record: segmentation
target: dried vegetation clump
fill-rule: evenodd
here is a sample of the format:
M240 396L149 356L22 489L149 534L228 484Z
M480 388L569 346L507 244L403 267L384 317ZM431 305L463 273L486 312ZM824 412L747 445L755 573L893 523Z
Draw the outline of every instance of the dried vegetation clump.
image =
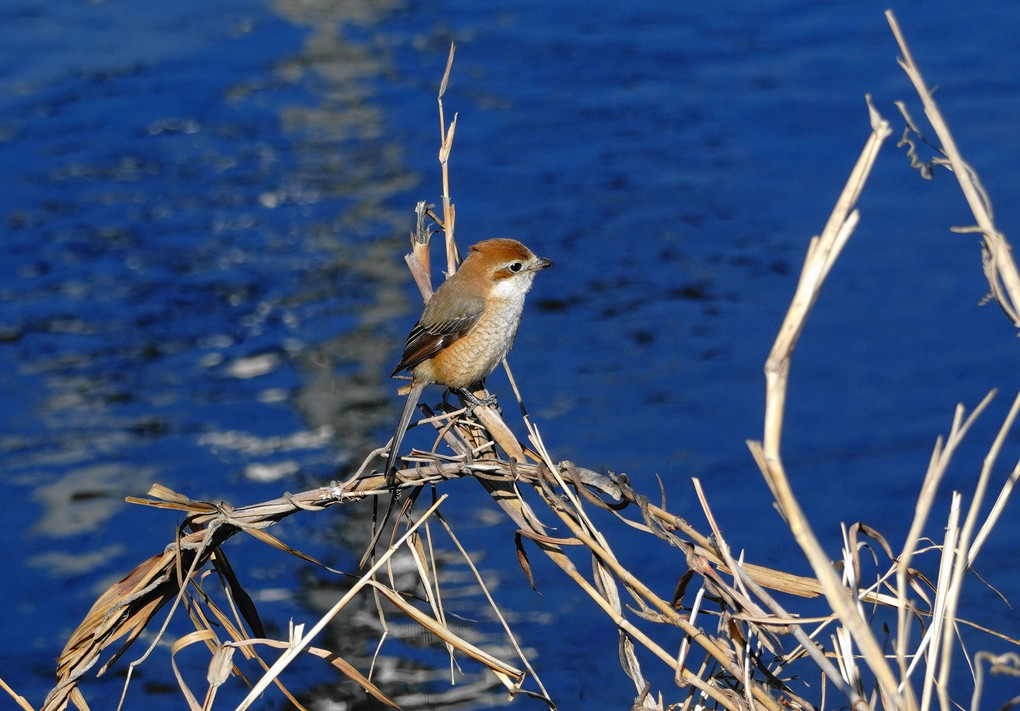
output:
M1020 468L996 485L991 478L999 450L1020 408L1018 397L990 450L969 499L954 493L942 542L923 539L940 479L959 444L992 395L967 414L959 407L947 436L938 439L913 511L909 536L897 546L861 524L844 529L845 547L837 564L819 544L784 472L781 441L790 358L826 276L860 219L855 207L876 156L893 129L867 100L871 133L823 232L811 240L795 294L766 364L767 406L762 440L747 443L814 575L793 575L735 559L696 480L695 487L710 530L699 531L655 501L663 497L633 490L627 479L552 459L521 403L528 443L518 442L495 407L424 406L422 423L437 430L434 449L407 455L398 476L397 513L378 547L314 627L292 626L286 639L269 639L257 610L223 554L222 543L239 532L301 557L268 531L283 518L390 496L383 474L374 471L387 447L374 451L347 481L241 508L192 500L156 485L140 503L184 513L177 539L102 595L68 641L58 661L57 683L42 709L88 708L83 692L87 671L107 671L146 630L148 649L127 667L126 683L160 641L170 645L171 659L193 644L206 645L210 660L207 687L199 700L173 664L173 672L190 709L211 708L222 684L245 684L251 691L237 709L249 708L270 685L300 708L287 686L286 666L301 654L318 656L385 706L416 706L417 701L388 696L374 666L312 645L327 624L355 600L369 600L383 620L408 622L430 633L448 652L452 669L486 669L511 696L526 695L557 708L454 531L440 516L447 479L473 477L491 496L495 510L513 522L522 574L530 576L532 556L544 555L605 614L606 624L617 629L622 675L633 683L635 709L713 708L743 711L842 706L903 711L951 708L950 673L961 670L958 634L965 576L1000 515ZM990 292L1015 327L1019 327L1020 279L1008 245L993 223L986 193L960 154L890 12L887 16L904 57L899 61L916 88L942 152L938 163L956 175L977 223L963 231L980 233ZM435 541L441 535L459 552L504 630L506 644L497 653L448 616ZM432 293L428 255L429 218L444 229L448 270L457 266L447 164L457 120L445 123L442 101L453 58L452 49L439 94L443 180L442 217L421 203L409 266L426 299ZM619 525L646 533L657 557L686 572L666 588L637 578L613 549ZM1020 657L979 652L970 657L973 697L957 702L978 710L986 671L1018 675ZM901 105L906 127L900 142L922 175L937 166L919 161L913 146L922 133ZM162 638L170 620L184 611L195 630L171 642ZM673 684L654 689L641 669L648 664L671 670ZM413 562L414 585L401 581L391 565L398 554ZM812 596L826 601L828 614L808 618L799 607ZM865 548L884 551L885 562L866 569L859 554ZM938 578L929 581L918 570L922 556ZM987 514L978 513L995 486L999 490ZM452 708L461 701L454 695L431 706ZM540 520L556 520L558 536L551 535ZM1017 645L1017 640L987 629L986 633ZM217 597L206 591L212 581L220 587Z

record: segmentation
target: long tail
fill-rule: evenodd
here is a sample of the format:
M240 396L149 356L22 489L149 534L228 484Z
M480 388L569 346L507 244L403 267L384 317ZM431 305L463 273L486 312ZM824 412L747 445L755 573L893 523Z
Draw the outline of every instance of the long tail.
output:
M416 406L424 389L425 384L413 384L408 394L390 446L384 472L387 486L392 486L395 482L395 471L394 466L402 440L405 434ZM385 529L393 510L397 498L395 492L389 502L385 513L381 521L376 525L377 506L378 498L373 501L373 533L372 538L359 564L359 568L363 568L369 559L373 558L376 546Z
M414 383L411 387L395 431L387 458L385 472L387 485L392 485L394 481L394 467L401 444L413 414L426 384Z

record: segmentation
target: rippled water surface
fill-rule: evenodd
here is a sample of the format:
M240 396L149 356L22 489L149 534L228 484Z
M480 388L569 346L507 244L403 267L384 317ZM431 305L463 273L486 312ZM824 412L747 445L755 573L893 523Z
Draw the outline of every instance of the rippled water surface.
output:
M918 119L922 112L900 68L881 4L731 3L715 8L653 2L516 4L359 2L53 2L0 6L0 485L5 498L2 678L37 705L53 682L53 658L100 591L173 539L175 516L124 503L157 482L194 498L243 504L314 487L342 474L387 438L399 403L388 374L420 304L401 262L417 199L439 200L437 87L451 40L459 47L446 106L459 117L450 173L461 245L499 234L517 237L556 264L537 279L511 361L531 412L554 456L627 474L655 499L661 475L671 509L700 521L689 477L700 477L730 544L760 563L806 571L743 444L762 435L763 364L794 287L807 240L819 232L869 131L864 94L895 124L861 204L861 224L829 280L794 358L785 445L788 469L820 536L835 556L841 522L863 521L900 542L936 436L947 431L957 402L972 407L993 387L1001 391L950 471L937 520L952 488L971 491L976 470L1020 383L1016 334L994 305L978 306L985 293L977 238L947 229L973 222L951 173L921 181L894 144L903 124L892 102L905 99ZM907 3L895 9L960 145L990 193L1001 230L1018 238L1020 54L1020 5L978 2ZM626 708L635 693L618 669L615 630L548 565L537 564L537 596L517 568L510 527L491 523L484 497L466 482L453 487L448 516L473 543L502 605L520 615L522 641L561 708ZM317 573L244 543L228 548L250 591L278 621L312 619L336 597ZM278 534L326 562L349 569L361 550L344 548L344 511L287 521ZM1020 576L1015 572L1016 506L1011 504L977 567L980 574L1014 602L1020 601ZM671 590L683 563L624 536L619 545L635 573ZM1019 616L975 580L971 589L979 621L1018 637ZM161 666L141 666L132 695L180 700ZM468 708L486 708L502 699L481 679L467 681ZM297 688L312 690L333 677L310 664ZM406 705L421 708L420 690L446 688L439 682L407 684ZM996 476L1001 482L1020 452L1011 434ZM118 678L86 688L119 694ZM492 388L509 399L505 378L496 373Z

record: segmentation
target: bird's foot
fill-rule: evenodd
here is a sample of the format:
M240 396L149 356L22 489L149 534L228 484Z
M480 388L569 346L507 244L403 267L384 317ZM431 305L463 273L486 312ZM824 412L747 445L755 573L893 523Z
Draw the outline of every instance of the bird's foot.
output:
M465 388L461 388L456 391L473 407L485 407L494 406L501 415L501 411L498 405L498 399L493 393L484 398L479 398L472 392Z

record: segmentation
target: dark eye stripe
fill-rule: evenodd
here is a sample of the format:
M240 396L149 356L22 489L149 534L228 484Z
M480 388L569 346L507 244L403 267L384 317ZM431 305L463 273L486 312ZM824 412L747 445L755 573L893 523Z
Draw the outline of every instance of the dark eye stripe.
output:
M519 263L514 263L512 264L500 269L493 274L493 280L499 280L508 279L517 275L523 270L520 265L516 271L513 269L514 265L519 265Z

